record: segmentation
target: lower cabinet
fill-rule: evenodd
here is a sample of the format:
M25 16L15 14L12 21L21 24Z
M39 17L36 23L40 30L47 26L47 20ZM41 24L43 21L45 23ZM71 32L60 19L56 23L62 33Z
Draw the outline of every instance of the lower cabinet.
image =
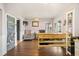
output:
M76 47L75 50L75 56L79 56L79 48Z
M79 40L75 40L75 56L79 56Z

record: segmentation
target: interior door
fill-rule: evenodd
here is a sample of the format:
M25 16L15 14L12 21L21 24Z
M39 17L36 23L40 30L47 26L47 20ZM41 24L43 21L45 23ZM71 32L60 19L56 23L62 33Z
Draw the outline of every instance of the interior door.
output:
M7 15L7 49L8 51L15 47L15 18L11 16Z

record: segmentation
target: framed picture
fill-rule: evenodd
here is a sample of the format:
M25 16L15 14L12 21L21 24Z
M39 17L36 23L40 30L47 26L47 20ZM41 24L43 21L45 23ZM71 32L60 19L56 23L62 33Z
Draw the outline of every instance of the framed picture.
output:
M39 27L39 21L32 21L32 27Z

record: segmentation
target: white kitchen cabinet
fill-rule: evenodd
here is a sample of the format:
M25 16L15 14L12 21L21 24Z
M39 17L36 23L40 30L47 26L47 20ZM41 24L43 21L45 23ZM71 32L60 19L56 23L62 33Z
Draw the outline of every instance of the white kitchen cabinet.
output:
M74 43L75 41L75 56L79 56L79 40L75 40Z
M79 25L78 27L79 23L79 8L78 7L76 8L69 10L71 11L66 12L66 31L67 33L71 33L73 37L74 36L79 36Z
M67 12L66 15L66 34L70 34L71 35L66 38L66 43L72 44L70 43L68 42L71 42L71 36L74 36L74 29L73 31L74 27L74 16L75 18L74 13L75 10L74 9L72 10ZM71 55L71 46L68 46L67 44L66 49L67 52L66 53Z
M77 7L78 8L74 8L67 12L66 13L66 33L69 34L70 34L70 40L68 36L66 39L67 44L69 42L71 42L71 37L79 36L79 25L78 27L79 23L79 8ZM79 44L79 43L75 42L75 55L78 55L79 53L78 54L79 50L79 46L78 48ZM70 46L66 46L66 51L69 47Z

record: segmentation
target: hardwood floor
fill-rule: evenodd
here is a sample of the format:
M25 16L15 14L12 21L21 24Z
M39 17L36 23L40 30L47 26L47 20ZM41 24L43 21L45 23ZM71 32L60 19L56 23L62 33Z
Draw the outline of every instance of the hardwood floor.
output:
M65 56L65 49L64 49L60 47L56 47L42 48L38 49L37 44L38 46L38 44L37 40L34 40L30 41L24 41L18 44L17 47L16 47L13 49L7 52L8 53L4 56Z

